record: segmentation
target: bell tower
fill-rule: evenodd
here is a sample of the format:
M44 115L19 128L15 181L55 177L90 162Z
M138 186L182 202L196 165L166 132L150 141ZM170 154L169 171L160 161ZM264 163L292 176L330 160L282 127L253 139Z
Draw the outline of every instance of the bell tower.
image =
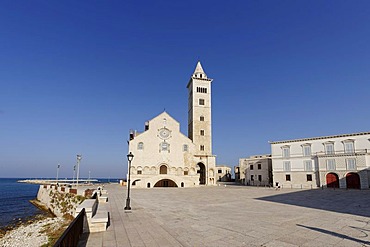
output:
M200 61L198 61L194 72L189 81L187 86L189 95L188 102L188 136L193 142L196 146L196 155L205 156L212 156L212 130L211 107L211 85L212 79L208 78L202 67Z

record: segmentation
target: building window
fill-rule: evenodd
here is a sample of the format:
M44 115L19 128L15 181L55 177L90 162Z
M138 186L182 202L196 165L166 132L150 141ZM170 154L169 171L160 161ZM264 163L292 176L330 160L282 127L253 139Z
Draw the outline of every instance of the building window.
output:
M311 146L307 144L302 146L303 148L303 156L307 156L305 157L310 156L311 156Z
M167 174L167 166L166 165L162 165L161 167L160 165L160 174Z
M282 149L282 154L284 158L289 158L290 156L290 147L288 146L284 146Z
M261 182L262 180L262 175L258 175L258 181Z
M222 173L222 169L218 169L218 173Z
M291 181L291 175L290 174L286 174L286 181Z
M330 159L326 161L327 165L327 170L335 170L336 168L335 160L334 159Z
M291 171L291 166L290 161L284 161L283 164L284 171Z
M139 150L143 150L144 145L143 142L139 142L137 148Z
M251 175L251 181L254 181L254 175Z
M184 171L184 175L188 175L188 171Z
M346 159L347 170L356 170L356 159L352 158L350 159Z
M306 175L307 181L312 181L312 174L308 174Z
M354 147L354 143L351 139L350 141L346 141L342 142L344 143L344 152L348 154L348 153L353 154L355 150Z
M142 172L143 171L139 170L137 172L138 175L142 174Z
M207 93L207 88L199 87L197 87L197 92L200 93ZM203 76L201 75L200 75L201 77Z
M325 143L325 154L334 154L334 143Z
M204 116L200 116L200 121L204 121Z
M203 136L204 136L204 130L200 130L200 135Z
M304 161L304 167L305 171L312 171L312 160L308 160Z
M259 170L261 170L261 164L257 164Z
M203 99L199 99L199 105L205 105L205 100Z
M253 165L250 165L250 170L253 170Z
M184 144L183 146L183 150L184 152L188 152L188 145Z
M204 151L204 145L200 145L200 151Z
M169 148L170 146L171 145L165 142L162 142L160 145L160 150L163 151L168 151L169 153L170 150Z

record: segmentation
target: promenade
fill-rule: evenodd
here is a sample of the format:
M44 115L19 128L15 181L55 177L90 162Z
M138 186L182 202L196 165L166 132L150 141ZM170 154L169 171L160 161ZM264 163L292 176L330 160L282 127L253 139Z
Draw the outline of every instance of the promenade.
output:
M277 191L271 188L259 188L238 186L189 188L170 188L136 189L132 190L131 202L132 210L124 212L126 187L112 184L105 186L109 194L110 216L110 225L106 232L96 233L91 233L86 241L79 245L88 247L103 246L274 246L370 246L370 191L361 190L296 190L286 189Z

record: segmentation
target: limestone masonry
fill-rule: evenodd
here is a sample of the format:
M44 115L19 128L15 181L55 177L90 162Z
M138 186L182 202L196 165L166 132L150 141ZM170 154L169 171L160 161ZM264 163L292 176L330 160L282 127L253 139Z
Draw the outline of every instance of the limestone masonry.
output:
M180 132L180 124L166 112L162 113L145 123L145 130L141 133L134 131L130 132L129 150L134 156L131 166L131 182L133 188L172 187L192 187L202 185L216 185L216 157L212 153L212 129L211 106L211 85L212 79L208 78L199 61L196 68L187 85L188 93L188 138Z

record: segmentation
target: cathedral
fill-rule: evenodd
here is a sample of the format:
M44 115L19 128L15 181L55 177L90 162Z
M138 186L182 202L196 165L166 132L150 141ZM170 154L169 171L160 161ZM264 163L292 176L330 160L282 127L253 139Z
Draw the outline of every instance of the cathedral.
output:
M134 155L130 170L131 184L133 188L174 187L193 187L203 185L216 185L216 156L212 154L212 130L211 107L211 87L212 79L208 78L202 67L199 61L187 85L188 93L188 137L180 132L180 124L165 111L145 123L144 131L140 133L136 131L130 131L129 151Z

